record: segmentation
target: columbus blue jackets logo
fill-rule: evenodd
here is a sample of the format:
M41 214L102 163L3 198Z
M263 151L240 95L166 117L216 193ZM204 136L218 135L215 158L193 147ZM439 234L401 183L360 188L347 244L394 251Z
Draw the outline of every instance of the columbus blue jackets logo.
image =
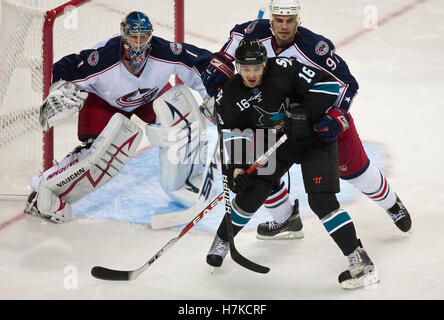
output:
M125 108L136 107L144 104L148 102L155 96L159 89L160 88L143 88L129 93L121 97L116 100L117 104Z
M92 66L96 66L97 65L99 60L99 56L98 51L95 51L91 52L87 59L88 64Z
M175 55L179 55L182 51L182 45L178 43L170 43L170 47L172 51Z
M315 53L320 56L322 56L326 55L329 51L329 46L327 42L325 41L319 41L316 46L315 49Z
M257 20L248 25L246 29L245 28L245 33L249 33L248 34L253 32L256 26L259 21L260 20Z

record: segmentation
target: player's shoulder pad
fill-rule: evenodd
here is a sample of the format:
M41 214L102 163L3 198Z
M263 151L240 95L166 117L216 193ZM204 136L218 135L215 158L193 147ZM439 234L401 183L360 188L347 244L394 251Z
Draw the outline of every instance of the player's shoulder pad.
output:
M238 33L243 35L247 38L255 38L262 39L271 36L270 23L268 19L257 19L255 20L236 25L231 31L230 34L234 33Z
M296 43L301 50L312 60L316 62L324 61L326 57L328 57L335 48L333 43L327 38L321 35L317 34L306 28L300 26L298 29L298 35L296 38Z
M149 55L152 57L170 62L180 62L190 67L195 67L196 61L200 61L203 59L209 60L212 55L210 51L185 43L181 43L171 42L159 37L153 36L151 43L152 47Z
M298 65L303 65L294 57L273 57L267 59L267 72L273 73L276 69L278 73L279 72L283 72L287 71L291 73L294 69L298 67Z
M84 67L84 72L87 68L91 73L96 73L101 71L119 62L120 60L120 36L116 36L105 41L101 42L92 49L87 49L80 52L82 59L83 63L80 67Z

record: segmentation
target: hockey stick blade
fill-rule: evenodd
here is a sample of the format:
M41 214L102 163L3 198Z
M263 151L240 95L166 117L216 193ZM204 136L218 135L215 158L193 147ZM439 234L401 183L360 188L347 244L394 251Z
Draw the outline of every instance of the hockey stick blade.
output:
M235 247L233 231L232 225L231 210L231 202L229 194L228 183L228 178L223 169L222 178L223 178L225 207L226 212L225 214L227 223L227 227L228 239L230 251L230 255L235 262L244 267L252 271L259 273L268 273L270 270L270 268L260 265L246 258L239 253Z
M165 245L152 257L141 267L137 269L128 271L124 270L116 270L98 266L93 267L91 271L91 275L96 278L103 280L120 281L125 281L132 280L136 279L139 275L143 273L145 269L155 262L161 255L183 236L198 220L194 219L189 225L187 225L177 237L172 239ZM201 212L199 216L203 213Z
M225 216L226 214L227 220L227 225L228 239L230 251L230 255L233 260L240 265L250 270L255 272L264 274L269 272L270 268L260 265L246 258L239 253L235 246L233 232L231 214L231 203L229 193L228 184L228 180L227 176L223 172L224 188L224 195L226 211Z
M94 266L91 271L91 275L96 278L104 280L105 280L128 281L130 276L130 271L123 271L110 269L98 266Z
M232 243L231 242L229 243L230 247L230 254L233 260L234 261L240 265L252 271L259 273L265 274L269 272L270 268L260 265L246 258L240 254Z

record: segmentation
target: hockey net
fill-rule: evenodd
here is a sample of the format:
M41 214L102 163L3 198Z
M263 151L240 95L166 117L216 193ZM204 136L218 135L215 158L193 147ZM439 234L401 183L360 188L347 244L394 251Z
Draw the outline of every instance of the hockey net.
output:
M68 142L63 137L63 128L58 133L58 125L50 133L43 133L38 121L40 105L48 92L51 80L52 64L64 56L91 47L97 43L118 34L120 21L126 13L136 10L143 11L149 16L154 28L154 34L171 41L183 41L183 0L71 0L0 0L2 10L0 30L0 105L0 198L4 199L28 196L30 192L29 179L35 173L51 166L54 154L58 156L57 147L67 153L79 143L75 138ZM71 135L75 137L76 126L72 126Z

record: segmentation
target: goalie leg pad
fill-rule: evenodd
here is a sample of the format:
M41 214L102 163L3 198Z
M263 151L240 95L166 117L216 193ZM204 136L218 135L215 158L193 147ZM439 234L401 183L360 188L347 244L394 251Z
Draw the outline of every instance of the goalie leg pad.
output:
M177 201L187 206L193 205L197 196L198 189L202 181L202 174L205 168L208 150L207 146L208 142L205 122L199 110L199 107L191 91L185 86L181 84L171 89L160 97L154 101L153 107L160 125L156 127L148 125L146 130L148 138L152 143L160 147L159 154L159 171L160 183L164 191Z
M38 210L43 217L48 219L56 223L63 223L68 222L71 218L72 214L71 205L68 203L63 201L62 198L53 193L51 190L44 186L41 186L37 195L37 206Z
M115 113L105 128L92 144L89 149L84 148L79 151L72 153L57 165L44 172L38 187L38 195L37 205L40 211L46 214L63 209L63 203L72 204L106 183L122 169L134 154L142 138L142 133L139 127L133 123L127 118L121 114Z

